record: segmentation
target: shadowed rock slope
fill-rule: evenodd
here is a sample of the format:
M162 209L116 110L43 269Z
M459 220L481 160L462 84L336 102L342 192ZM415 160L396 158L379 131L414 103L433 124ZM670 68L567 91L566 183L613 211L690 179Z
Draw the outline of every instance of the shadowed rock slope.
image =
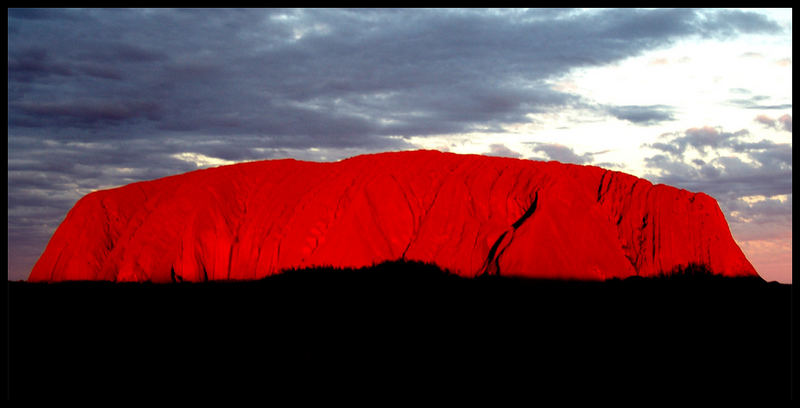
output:
M152 282L259 279L285 270L316 266L361 267L393 260L417 261L435 264L459 276L472 277L487 274L540 278L592 280L656 275L690 264L705 264L713 273L726 276L759 276L733 239L717 202L707 195L651 183L630 175L591 166L425 151L368 154L332 163L304 162L290 159L252 162L207 169L91 193L80 199L57 230L30 274L29 281L95 280Z

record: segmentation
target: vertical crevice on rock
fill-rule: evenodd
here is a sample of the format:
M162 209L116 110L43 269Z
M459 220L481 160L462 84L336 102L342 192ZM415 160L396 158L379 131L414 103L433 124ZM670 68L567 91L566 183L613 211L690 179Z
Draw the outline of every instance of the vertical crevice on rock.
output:
M101 255L103 259L97 259L97 270L93 271L96 279L104 270L106 262L116 245L116 235L112 229L111 216L109 211L105 204L104 199L100 197L99 201L105 220L103 227L105 242L102 243L105 250Z
M600 203L602 196L602 189L604 181L605 178L609 171L605 171L602 175L598 186L597 193L596 201Z
M601 177L600 182L598 186L596 202L600 202L610 190L610 187L614 177L614 172L610 171L611 170L606 170ZM606 177L608 180L606 183Z
M172 265L170 274L172 283L176 283L183 282L183 277L175 272L174 267L174 265Z
M512 228L515 230L521 226L524 222L527 219L536 211L538 200L538 190L535 194L534 199L532 203L526 211L516 222L512 224Z
M481 275L492 275L492 272L497 275L499 275L499 265L496 264L495 254L503 239L507 235L509 231L503 232L492 246L487 256L486 260L482 269ZM495 262L496 270L494 271L490 271L491 264Z
M495 275L499 276L501 272L499 264L499 258L510 245L513 241L514 235L516 231L525 221L531 217L536 210L538 205L538 191L536 191L532 202L528 208L519 219L512 224L510 229L504 232L500 236L493 245L488 253L487 258L482 269L481 275ZM509 233L511 234L505 245L500 249L500 245ZM492 269L492 264L495 267Z

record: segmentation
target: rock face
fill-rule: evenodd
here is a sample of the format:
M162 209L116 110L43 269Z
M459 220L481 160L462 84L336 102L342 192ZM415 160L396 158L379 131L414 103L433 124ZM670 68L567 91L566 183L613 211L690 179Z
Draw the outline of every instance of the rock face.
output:
M758 276L732 237L722 212L713 198L597 167L428 151L415 151L364 155L333 163L303 162L289 159L245 163L202 170L91 193L80 199L57 230L30 274L29 281L97 280L154 282L258 279L292 268L315 266L360 267L397 259L434 263L460 276L473 277L488 273L506 276L590 280L656 275L690 263L705 264L716 274L731 276Z

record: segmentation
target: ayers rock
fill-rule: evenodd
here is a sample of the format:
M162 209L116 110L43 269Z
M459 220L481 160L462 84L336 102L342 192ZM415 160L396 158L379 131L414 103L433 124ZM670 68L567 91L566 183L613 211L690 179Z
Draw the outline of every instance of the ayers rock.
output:
M28 279L32 281L97 280L154 282L259 279L288 269L314 266L359 267L400 259L433 263L465 278L489 274L524 277L593 280L656 275L690 263L707 265L714 273L726 276L759 276L732 237L723 214L714 198L597 167L431 151L413 151L363 155L332 163L305 162L290 159L251 162L206 169L91 193L79 200L56 231Z

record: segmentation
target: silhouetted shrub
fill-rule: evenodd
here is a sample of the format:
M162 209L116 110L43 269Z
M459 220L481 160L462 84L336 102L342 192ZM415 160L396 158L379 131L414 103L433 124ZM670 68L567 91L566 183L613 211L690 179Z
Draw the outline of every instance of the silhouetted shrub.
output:
M393 261L387 261L372 265L359 268L348 268L328 266L319 266L288 269L265 279L270 279L282 276L286 278L308 277L321 278L336 278L383 279L388 278L402 280L437 278L461 278L435 264L416 261L400 260Z
M662 271L655 279L683 280L707 280L724 278L724 276L714 273L712 269L706 264L690 263L689 264L676 266L667 272Z

